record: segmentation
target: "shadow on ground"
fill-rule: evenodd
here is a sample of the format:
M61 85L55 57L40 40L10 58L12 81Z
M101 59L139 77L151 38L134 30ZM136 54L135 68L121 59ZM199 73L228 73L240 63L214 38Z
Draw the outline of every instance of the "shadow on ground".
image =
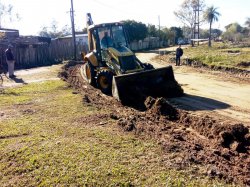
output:
M169 100L174 104L178 106L178 108L189 111L196 111L209 110L226 109L232 106L228 104L220 101L209 98L194 95L186 94L185 95L185 96L177 98L173 98Z
M12 80L16 83L27 84L29 83L25 82L22 78L18 78L17 77L10 79Z
M160 50L156 49L155 50L141 51L139 52L144 53L154 53L160 55L166 55L171 53L175 51L164 50Z

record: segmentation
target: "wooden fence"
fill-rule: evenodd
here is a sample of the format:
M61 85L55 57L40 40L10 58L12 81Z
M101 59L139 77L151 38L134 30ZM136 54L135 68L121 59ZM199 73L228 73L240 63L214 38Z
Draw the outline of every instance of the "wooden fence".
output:
M30 68L34 67L50 65L55 64L64 60L68 60L73 58L73 44L74 43L55 40L51 41L51 43L37 43L33 44L17 43L11 45L13 45L13 49L12 50L14 54L16 63L15 62L15 67L18 68ZM2 63L6 65L6 61L5 52L3 52L7 49L8 43L3 43L5 44L0 44L0 59ZM77 59L81 59L81 55L80 54L82 51L86 52L88 47L81 44L77 44Z
M167 43L162 41L159 41L155 39L144 39L146 40L135 41L130 43L130 47L133 51L148 50L157 48L166 47L167 45Z
M58 63L64 60L69 60L73 58L73 43L69 40L65 40L60 39L56 40L52 40L51 42L11 42L13 46L13 52L15 56L15 68L30 68L34 67L50 65ZM129 43L132 50L137 51L147 49L152 49L161 47L165 46L163 42L159 42L157 38L149 38L142 41ZM5 51L8 45L8 41L0 41L0 59L2 63L6 65L5 61L5 55L4 51ZM88 48L87 44L77 43L77 59L80 60L81 58L81 52L87 52Z

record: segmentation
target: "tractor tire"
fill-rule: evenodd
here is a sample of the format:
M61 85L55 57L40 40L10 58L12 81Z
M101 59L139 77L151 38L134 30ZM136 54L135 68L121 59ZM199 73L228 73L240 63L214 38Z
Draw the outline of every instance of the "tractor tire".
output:
M96 85L96 81L95 76L96 78L96 73L93 65L89 62L87 62L87 63L81 66L81 74L84 79L91 85L95 87Z
M102 69L104 70L100 70L97 74L97 86L104 94L111 95L112 93L112 85L113 73L107 69Z
M4 85L3 84L3 78L1 74L0 75L0 86Z

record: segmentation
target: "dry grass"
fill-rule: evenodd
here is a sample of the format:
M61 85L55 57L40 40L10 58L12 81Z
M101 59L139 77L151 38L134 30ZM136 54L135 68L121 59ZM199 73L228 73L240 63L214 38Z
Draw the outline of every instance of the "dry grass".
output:
M246 70L250 70L250 47L245 47L233 46L228 44L218 43L213 43L213 45L210 49L206 44L194 47L190 47L186 49L185 50L185 56L186 56L194 61L201 62L209 66L216 66L234 68L242 69ZM247 65L243 66L245 65L243 64L249 64Z

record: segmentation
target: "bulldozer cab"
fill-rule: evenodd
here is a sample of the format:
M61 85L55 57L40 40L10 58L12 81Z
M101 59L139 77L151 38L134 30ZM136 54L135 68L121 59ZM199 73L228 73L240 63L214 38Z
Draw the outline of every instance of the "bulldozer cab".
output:
M92 37L90 41L90 51L95 51L98 61L100 66L109 66L117 75L136 71L140 71L143 69L140 64L137 60L133 52L129 48L127 39L123 24L118 22L119 23L109 23L89 26L89 33Z
M128 48L128 43L126 39L126 37L123 26L121 23L106 23L108 24L92 25L89 28L89 29L91 40L89 41L90 45L90 51L96 51L98 56L100 59L98 60L106 61L108 48L113 48L117 50L122 52L124 49L124 47Z
M124 35L123 27L120 25L115 25L113 26L100 28L98 29L98 33L100 40L100 45L102 50L104 50L110 47L112 47L118 49L123 46L127 47L127 42L125 38L125 33Z

